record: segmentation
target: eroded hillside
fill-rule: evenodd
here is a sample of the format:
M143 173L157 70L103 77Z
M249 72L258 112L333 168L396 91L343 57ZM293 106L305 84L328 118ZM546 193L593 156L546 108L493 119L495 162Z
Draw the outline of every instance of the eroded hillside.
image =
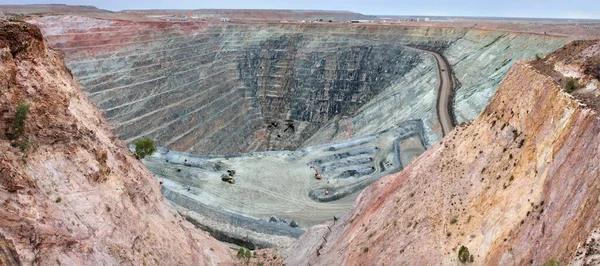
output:
M231 265L234 259L226 246L195 228L166 206L157 181L148 171L110 131L108 125L100 113L88 100L72 77L61 56L45 47L40 30L31 24L2 22L0 28L0 164L0 264L49 265L198 265ZM20 104L30 104L22 134L15 128L15 112Z
M475 265L540 265L550 261L568 262L577 256L576 265L598 263L597 229L600 224L598 217L600 210L600 169L597 163L600 159L600 124L597 111L589 104L581 104L581 93L598 95L597 57L600 52L598 41L574 42L538 61L531 60L518 62L510 70L487 107L472 123L459 126L438 144L432 147L400 173L383 177L363 191L348 214L334 224L313 227L288 252L287 262L291 265L455 265L460 247L467 246ZM576 76L580 88L574 94L579 100L565 91L565 79Z

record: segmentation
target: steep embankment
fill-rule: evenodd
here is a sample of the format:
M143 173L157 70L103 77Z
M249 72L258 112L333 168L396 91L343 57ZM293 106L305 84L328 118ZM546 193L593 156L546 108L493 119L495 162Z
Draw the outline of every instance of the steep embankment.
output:
M31 20L40 25L50 46L63 52L73 73L122 138L127 141L148 135L156 139L160 145L181 151L222 154L266 150L292 149L346 139L350 135L364 135L384 130L397 122L422 119L430 144L442 138L441 129L435 112L438 84L435 61L430 54L407 47L417 47L441 52L448 60L460 87L456 92L456 116L459 121L471 120L481 111L514 60L554 50L565 42L563 37L493 32L455 28L379 26L284 24L219 24L111 21L72 16L47 16Z
M577 252L579 265L597 258L597 233L591 232L599 226L600 168L597 163L600 159L600 122L597 112L581 104L563 90L565 78L556 73L579 77L586 89L598 93L597 76L591 74L596 67L600 46L597 41L571 44L544 59L551 68L542 69L532 66L531 61L522 61L512 67L486 109L471 124L459 126L439 143L428 150L402 172L381 179L364 190L349 213L329 228L325 226L312 227L287 253L287 262L292 265L392 265L409 264L413 265L456 264L458 250L464 244L473 256L474 265L540 265L552 259L564 262L571 261L579 244L584 242L589 234L589 241ZM585 58L578 61L573 58Z
M89 102L73 79L61 56L45 48L40 30L31 24L1 22L0 27L0 179L0 262L11 264L17 260L26 265L34 264L45 265L61 264L72 265L131 265L154 264L179 265L219 265L232 263L232 257L227 247L192 226L165 205L158 182L112 133L98 110ZM30 104L30 110L24 123L24 131L20 135L13 126L15 110L20 103Z

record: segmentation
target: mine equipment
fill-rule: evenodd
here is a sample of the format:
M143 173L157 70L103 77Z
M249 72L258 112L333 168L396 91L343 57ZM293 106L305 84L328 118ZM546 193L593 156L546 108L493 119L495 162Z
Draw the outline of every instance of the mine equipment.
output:
M223 174L221 177L222 181L227 182L233 184L235 182L233 178L231 176L225 175Z
M316 167L315 166L311 166L310 168L315 170L315 178L320 180L321 178L322 180L322 175L320 174L319 173Z

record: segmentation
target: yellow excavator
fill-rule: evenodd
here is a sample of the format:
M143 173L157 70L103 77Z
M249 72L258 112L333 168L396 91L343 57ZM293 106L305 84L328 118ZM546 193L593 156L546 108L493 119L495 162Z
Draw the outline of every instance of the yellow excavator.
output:
M231 177L233 176L225 175L224 173L221 177L222 181L227 182L233 184L235 182L233 178Z
M322 179L322 175L320 174L319 173L316 167L314 166L310 166L311 169L314 169L315 173L315 178L319 180Z
M223 174L221 177L222 181L227 182L233 184L235 182L233 178L233 177L235 174L235 170L227 170L228 175Z

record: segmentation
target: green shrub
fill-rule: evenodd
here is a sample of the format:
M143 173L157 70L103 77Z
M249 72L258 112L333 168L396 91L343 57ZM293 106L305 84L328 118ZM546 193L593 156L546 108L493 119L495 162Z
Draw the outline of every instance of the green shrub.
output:
M16 17L10 17L9 16L8 21L13 22L26 22Z
M569 93L570 93L577 89L577 85L578 85L575 78L571 77L570 76L567 80L565 87L565 91Z
M152 139L148 137L144 137L146 138L139 139L135 141L135 154L141 159L142 159L153 154L156 150L156 148Z
M560 264L560 262L554 259L551 259L549 260L543 264L541 265L544 266L559 266Z
M237 253L236 256L239 259L243 259L245 255L245 250L244 248L240 248Z
M252 256L252 251L251 251L248 249L240 248L237 253L236 255L237 259L242 260L246 265L249 263Z
M61 196L60 198L59 196L55 201L56 203L60 203L62 200Z
M24 138L21 142L19 146L22 153L24 153L29 149L30 145L29 139L28 138Z
M454 224L458 222L458 220L456 216L455 216L451 218L450 223L450 224Z
M542 58L541 54L536 54L535 57L537 61L538 59L538 61L542 59Z
M458 258L461 263L465 263L469 261L470 257L470 254L467 247L463 246L461 246L458 252Z
M24 132L25 122L28 113L30 109L30 104L26 103L21 103L17 108L17 109L15 113L13 125L13 133L15 137L16 138L20 137Z

